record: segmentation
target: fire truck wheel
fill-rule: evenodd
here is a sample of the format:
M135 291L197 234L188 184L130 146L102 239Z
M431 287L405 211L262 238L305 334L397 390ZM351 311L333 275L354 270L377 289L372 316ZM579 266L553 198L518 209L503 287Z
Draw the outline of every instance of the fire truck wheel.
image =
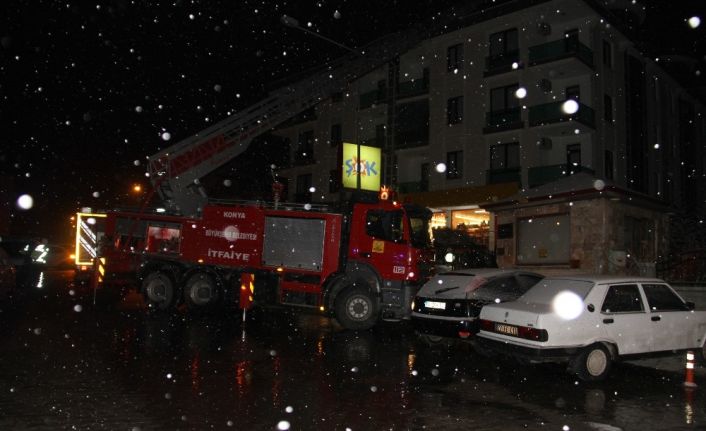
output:
M371 328L377 322L378 316L378 306L377 299L369 289L361 287L352 287L343 290L337 297L335 305L336 317L339 322L344 328L354 330L363 330Z
M217 302L220 297L217 284L215 280L211 275L203 273L196 273L189 278L185 284L184 293L185 302L190 309L201 309L205 307L213 306Z
M150 309L161 310L168 310L174 306L176 296L174 283L168 275L160 271L156 271L149 274L142 283L144 298L147 305Z

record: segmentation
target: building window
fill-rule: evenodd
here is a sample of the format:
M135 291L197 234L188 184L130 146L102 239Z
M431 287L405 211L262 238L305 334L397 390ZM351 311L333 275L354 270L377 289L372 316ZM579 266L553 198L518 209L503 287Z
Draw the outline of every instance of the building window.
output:
M462 177L463 173L463 153L464 152L460 151L447 152L446 175L446 179L457 179Z
M331 147L335 147L341 144L342 140L342 125L340 124L334 124L331 126L330 137L330 145Z
M312 194L310 190L312 186L312 174L303 174L297 176L296 185L296 194L295 198L296 202L305 202L311 200L311 196Z
M608 68L612 68L612 46L610 42L605 40L603 40L602 44L602 48L603 64Z
M519 159L519 143L508 143L506 144L498 144L490 147L491 170L518 168L520 166Z
M605 173L605 178L609 180L613 180L614 176L613 171L614 169L613 154L611 151L607 150L605 152L605 159L604 163L605 163L604 169Z
M309 130L300 133L298 139L297 147L295 157L295 162L308 162L313 161L314 155L314 130Z
M335 170L330 170L329 179L329 193L335 193L339 191L341 187L341 171L337 169L333 169Z
M447 71L462 70L463 56L463 44L457 44L447 48Z
M518 83L506 86L491 89L490 108L491 112L505 111L519 107L519 99L514 95L519 87Z
M581 166L581 144L571 144L566 146L566 157L567 169L571 170L570 174L571 173L576 173L575 169Z
M490 53L489 52L491 58L505 56L517 52L519 48L518 41L518 33L517 29L510 29L508 30L491 34L489 39Z
M375 130L375 138L376 146L381 148L384 146L386 139L386 125L384 124L377 124Z
M430 163L422 163L420 169L420 191L428 191L429 189L430 167Z
M574 86L570 86L566 88L565 92L566 100L572 99L577 101L580 100L580 88L579 84Z
M447 122L449 125L461 123L463 115L463 96L460 96L448 99L447 106Z
M607 95L604 95L604 119L609 122L613 122L613 107L612 100L611 96Z
M565 32L565 40L564 38L565 44L566 52L576 52L578 49L579 37L579 33L578 29L571 29L566 31Z

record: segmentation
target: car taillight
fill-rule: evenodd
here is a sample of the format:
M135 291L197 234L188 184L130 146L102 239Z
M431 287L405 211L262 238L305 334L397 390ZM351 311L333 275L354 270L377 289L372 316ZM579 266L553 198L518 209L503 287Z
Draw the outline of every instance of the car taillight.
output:
M527 339L537 341L548 341L548 335L547 331L535 328L527 327L518 327L518 336Z
M514 337L522 338L535 341L548 341L548 333L546 330L537 328L513 325L481 319L480 322L480 329L488 332L492 332Z
M494 323L491 321L482 319L481 321L480 319L480 329L490 332L493 332L494 330Z

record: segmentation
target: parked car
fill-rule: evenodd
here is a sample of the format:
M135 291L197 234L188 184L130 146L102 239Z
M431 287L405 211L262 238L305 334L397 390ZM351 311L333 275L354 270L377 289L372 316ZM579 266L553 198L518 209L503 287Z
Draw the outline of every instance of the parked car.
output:
M16 270L10 259L9 254L0 246L0 300L6 299L13 294L16 288Z
M478 331L478 318L481 308L486 304L503 302L516 299L544 277L540 274L526 271L489 268L477 268L444 272L436 275L422 286L415 297L411 319L416 331L422 339L431 344L440 342L447 338L466 339Z
M532 362L548 362L567 363L569 371L586 381L602 380L608 375L612 363L621 359L660 354L673 354L687 350L699 351L704 354L706 335L706 311L694 311L694 303L685 302L664 280L649 278L588 276L584 277L559 277L545 278L515 301L483 307L480 316L480 331L477 338L478 344L484 349Z
M38 280L41 272L40 266L32 259L32 253L38 243L37 241L28 239L22 239L2 237L0 240L0 245L6 252L9 256L9 260L15 268L16 272L16 283L19 288L30 288L36 286Z

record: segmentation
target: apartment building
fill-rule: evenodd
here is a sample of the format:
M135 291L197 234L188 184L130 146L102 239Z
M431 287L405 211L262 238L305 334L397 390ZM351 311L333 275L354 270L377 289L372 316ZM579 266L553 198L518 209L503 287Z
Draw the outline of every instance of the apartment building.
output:
M668 245L670 213L696 207L703 199L705 106L664 71L657 59L645 57L623 26L626 20L640 21L641 9L628 1L551 0L489 1L459 17L456 25L433 34L398 59L349 84L348 91L338 93L275 132L290 141L291 165L279 173L289 181L289 199L314 202L335 201L340 197L340 144L345 141L383 148L383 182L397 190L401 197L428 206L434 210L433 225L465 229L482 244L497 252L500 266L530 265L617 273L633 265L649 266ZM606 5L619 8L620 17Z

